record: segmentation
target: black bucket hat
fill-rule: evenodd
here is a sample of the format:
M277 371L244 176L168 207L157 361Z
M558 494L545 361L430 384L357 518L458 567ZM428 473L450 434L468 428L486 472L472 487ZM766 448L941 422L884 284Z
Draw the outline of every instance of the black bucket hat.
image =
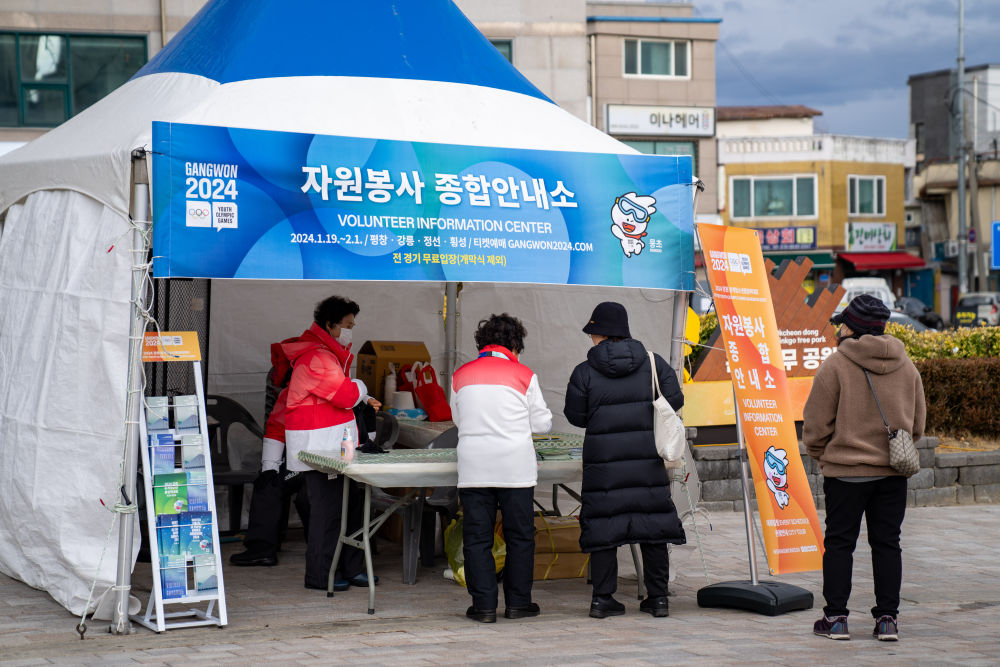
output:
M602 302L596 306L588 322L583 329L584 333L611 337L630 338L627 312L622 304L615 302Z

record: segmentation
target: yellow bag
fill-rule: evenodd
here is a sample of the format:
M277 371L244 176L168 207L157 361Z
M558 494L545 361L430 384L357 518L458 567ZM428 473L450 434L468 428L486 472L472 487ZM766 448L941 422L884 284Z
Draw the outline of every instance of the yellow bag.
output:
M464 568L463 537L463 518L460 514L459 517L451 522L444 532L444 544L446 556L456 582L461 586L466 587ZM495 568L498 574L505 566L506 550L506 545L502 535L502 527L498 521L494 530L494 541L492 551L495 562Z

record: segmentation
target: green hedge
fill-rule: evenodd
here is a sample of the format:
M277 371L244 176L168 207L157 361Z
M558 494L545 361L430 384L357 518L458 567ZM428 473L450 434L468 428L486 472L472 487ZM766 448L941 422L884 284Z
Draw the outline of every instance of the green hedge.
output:
M965 434L995 438L1000 437L1000 402L997 398L1000 394L1000 357L974 359L927 359L915 362L922 378L927 405L927 432L944 433L957 436Z
M910 357L914 362L930 359L961 359L995 357L1000 357L1000 327L965 328L953 330L916 332L911 328L891 323L887 325L886 331L903 342Z

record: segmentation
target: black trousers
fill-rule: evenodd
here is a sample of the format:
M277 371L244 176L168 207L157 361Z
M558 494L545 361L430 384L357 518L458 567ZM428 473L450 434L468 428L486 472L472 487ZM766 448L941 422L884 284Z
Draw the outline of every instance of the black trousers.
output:
M343 497L343 485L347 480L342 474L331 480L326 473L313 470L304 472L305 488L309 501L309 537L307 542L305 584L326 588L330 568L340 532ZM363 551L344 545L338 567L339 579L348 579L363 572L365 568ZM351 533L361 527L363 520L363 495L355 484L351 483L347 533Z
M494 557L492 551L497 508L502 512L503 533L506 544L506 563L504 567L503 586L506 607L518 607L530 604L534 564L534 538L533 487L517 488L459 488L459 495L463 510L463 548L465 575L468 590L473 599L473 607L482 610L496 609L498 604L498 589Z
M263 471L255 481L251 500L247 531L244 540L244 545L251 553L274 555L280 547L287 522L286 502L294 494L296 508L306 530L306 535L308 540L308 526L309 506L304 487L304 473L287 472L282 465L281 471Z
M640 544L645 587L649 598L666 597L668 593L669 559L667 544ZM591 552L590 573L594 596L609 596L615 593L617 587L618 571L617 548Z
M900 539L901 525L905 514L907 483L905 477L891 476L879 480L855 483L845 482L835 478L824 478L826 514L825 552L823 558L823 593L826 603L824 613L829 617L849 615L848 604L852 586L853 555L859 535L862 515L866 518L869 545L871 549L876 606L870 611L876 619L883 615L898 616L902 569Z

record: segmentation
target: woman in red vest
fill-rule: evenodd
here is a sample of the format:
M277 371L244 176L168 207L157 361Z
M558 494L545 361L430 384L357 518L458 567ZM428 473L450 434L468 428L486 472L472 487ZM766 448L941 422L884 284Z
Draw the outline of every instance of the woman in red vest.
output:
M305 486L310 506L309 526L306 559L305 588L326 589L330 567L340 531L344 476L338 476L333 479L299 461L296 454L303 450L338 450L345 435L353 443L359 443L353 407L363 401L378 409L382 404L368 396L364 383L349 377L351 362L351 334L359 307L354 301L331 295L315 308L313 325L297 339L282 346L293 367L288 390L285 430L288 471L305 471ZM338 589L343 590L347 585L368 586L361 550L344 546L339 566ZM349 523L360 524L361 504L351 501Z

